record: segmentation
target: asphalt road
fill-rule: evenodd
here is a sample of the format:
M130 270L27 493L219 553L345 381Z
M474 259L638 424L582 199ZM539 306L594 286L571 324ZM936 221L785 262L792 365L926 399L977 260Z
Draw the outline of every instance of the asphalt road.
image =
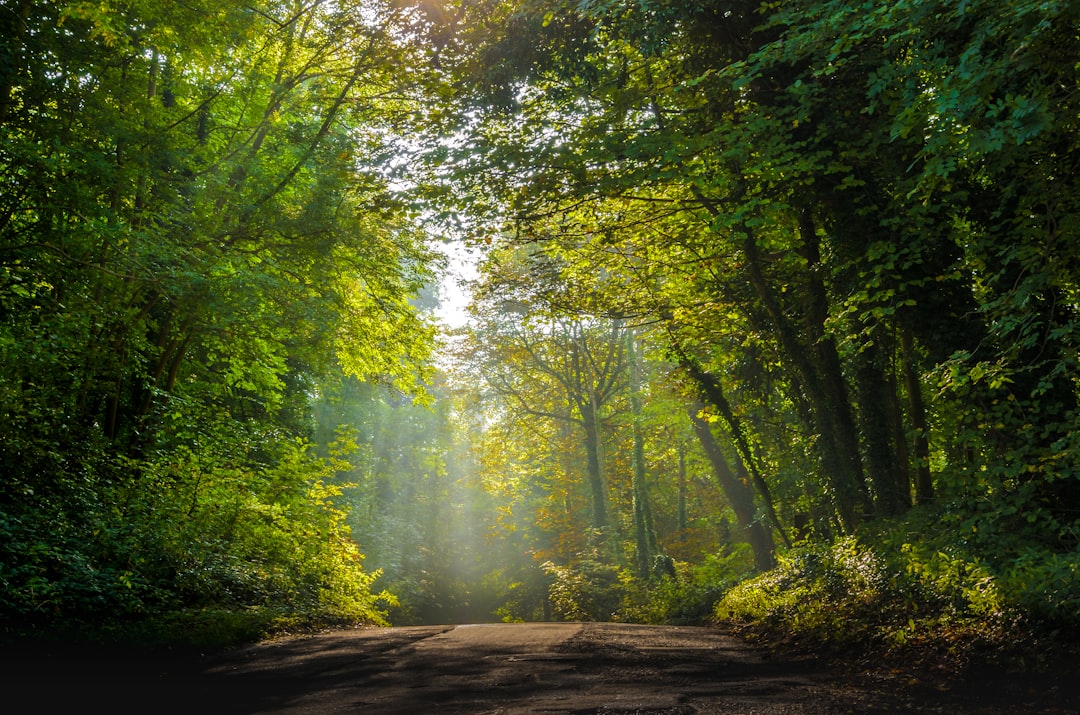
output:
M682 713L713 712L810 713L837 712L826 707L827 692L801 665L793 673L718 631L695 628L666 628L605 624L550 624L496 624L361 632L258 647L212 668L212 674L246 680L245 692L265 694L263 702L233 712L290 713ZM287 678L279 677L284 664Z
M633 713L638 714L740 713L779 714L934 712L971 713L1041 712L1041 708L1017 709L1022 697L1003 702L918 686L902 674L850 673L807 656L775 655L712 628L554 623L469 625L355 630L277 640L212 657L135 655L131 653L47 649L1 664L0 699L7 713L190 713L194 715L267 713L325 715L332 713L395 714Z

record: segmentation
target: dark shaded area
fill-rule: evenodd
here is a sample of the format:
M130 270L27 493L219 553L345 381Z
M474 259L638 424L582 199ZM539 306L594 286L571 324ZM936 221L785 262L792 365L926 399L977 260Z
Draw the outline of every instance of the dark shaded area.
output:
M750 645L717 629L606 624L501 624L481 626L368 629L286 639L212 656L176 651L147 651L44 645L4 650L1 684L7 704L18 703L20 712L58 712L327 713L331 712L410 713L544 712L549 713L850 713L924 712L1001 713L1072 712L1080 705L1075 678L1063 671L1057 676L1033 676L981 671L966 679L928 681L898 670L854 671L808 653L798 655Z

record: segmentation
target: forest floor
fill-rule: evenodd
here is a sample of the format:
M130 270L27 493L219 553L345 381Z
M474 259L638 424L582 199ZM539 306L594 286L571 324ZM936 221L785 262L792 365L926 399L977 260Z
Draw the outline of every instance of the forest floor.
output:
M847 661L744 640L721 629L613 624L544 623L361 629L282 638L219 654L152 652L64 646L9 647L0 653L0 683L5 713L125 712L366 714L465 713L687 714L694 713L824 714L829 713L970 713L979 714L1080 712L1080 687L1073 664L1037 677L1001 669L961 671L921 666L917 671L893 664Z

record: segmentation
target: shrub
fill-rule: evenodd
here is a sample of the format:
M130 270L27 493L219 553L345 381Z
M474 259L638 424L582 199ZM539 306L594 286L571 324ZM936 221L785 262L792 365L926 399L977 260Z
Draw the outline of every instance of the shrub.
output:
M732 588L716 606L716 618L776 629L839 648L892 649L933 641L951 647L970 648L999 639L1003 628L1016 618L1016 611L1006 604L998 581L984 562L958 551L950 552L908 543L890 551L851 537L831 545L802 547L779 559L779 567Z
M653 577L641 580L629 572L622 572L623 602L616 616L618 621L653 624L694 625L704 624L711 620L715 604L727 590L752 572L752 554L747 544L738 544L722 553L706 556L701 564L693 565L683 562L671 562L674 575L666 570L654 569Z
M550 579L548 593L554 616L563 621L609 621L614 616L622 599L622 584L618 567L587 559L574 566L560 566L549 561L540 566Z

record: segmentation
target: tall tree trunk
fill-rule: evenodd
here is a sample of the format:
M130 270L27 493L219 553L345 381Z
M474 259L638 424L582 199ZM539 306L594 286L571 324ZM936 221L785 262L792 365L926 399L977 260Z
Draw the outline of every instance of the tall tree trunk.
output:
M576 427L572 422L565 420L557 420L557 426L559 438L558 443L553 446L556 458L559 464L567 484L573 483L577 479L573 451L567 448L573 441L574 437L571 433ZM563 510L569 519L574 513L575 504L573 490L567 488L564 492ZM574 402L567 398L568 409L572 412Z
M746 540L754 552L755 568L759 571L767 571L775 566L773 538L770 532L756 515L753 492L745 482L737 478L719 447L708 423L699 416L699 405L690 406L689 415L696 435L712 467L715 478L733 510Z
M680 444L678 448L678 492L677 523L680 533L686 532L688 526L687 497L687 477L686 454L685 445Z
M147 196L149 179L146 164L142 163L138 174L134 199L134 210L131 222L132 226L139 227L143 221L143 213L147 205ZM147 100L153 100L157 94L160 57L155 47L151 54L147 83ZM149 132L151 129L149 115L143 121L143 129Z
M636 558L639 577L644 578L649 577L655 542L655 535L651 534L651 523L646 476L643 433L641 428L642 410L640 394L642 375L641 355L637 345L634 330L626 330L626 348L629 365L629 383L633 444L632 453L633 489L633 511L635 530Z
M929 465L929 456L928 427L920 380L917 372L913 338L911 330L902 324L900 330L902 368L912 427L915 434L913 456L915 467L915 487L916 503L923 504L933 501L933 485Z
M886 395L888 402L888 410L889 426L895 451L896 459L893 466L893 479L896 491L903 502L905 511L912 506L912 486L911 459L901 400L897 378L898 367L895 361L896 345L892 350L894 357L885 373L886 383Z
M817 449L821 457L824 479L828 482L842 532L851 532L861 519L860 507L869 512L869 500L859 459L857 433L835 344L827 337L824 328L828 313L827 293L819 273L820 260L816 230L808 212L803 211L799 218L799 229L804 241L803 252L808 264L807 279L810 306L807 327L811 335L806 342L802 340L765 275L762 259L753 228L745 223L741 227L745 237L742 246L747 276L771 323L769 327L776 336L787 358L786 364L791 366L806 389L812 407ZM715 218L721 215L721 209L698 188L691 186L691 191L704 209ZM736 201L746 192L740 184L730 199ZM736 178L742 174L739 166L729 167Z
M893 433L890 417L889 381L885 379L879 342L875 340L864 347L855 359L855 381L858 394L858 416L863 440L868 474L874 489L875 511L878 516L894 516L903 512L910 506L910 497L899 491L895 467L898 457L891 438Z
M861 478L850 470L852 460L845 457L839 441L833 411L833 403L815 361L811 357L814 353L800 339L764 274L760 253L753 235L749 235L743 244L748 277L772 323L771 327L778 339L789 363L797 373L810 401L816 434L815 444L821 459L825 480L830 486L835 508L843 531L848 532L857 524L858 482Z
M587 476L590 491L592 510L592 527L598 531L605 531L608 524L605 489L604 489L601 454L601 435L598 410L594 400L590 395L590 401L582 403L579 407L582 417L585 439Z
M765 506L767 515L776 527L786 546L790 547L791 543L779 519L767 484L761 475L754 452L739 420L735 415L718 380L712 375L704 371L691 360L684 358L683 366L697 383L704 397L718 410L728 426L733 441Z
M855 513L856 523L873 509L860 461L859 440L853 410L835 340L825 331L829 316L829 300L822 273L819 238L816 225L809 209L803 209L799 216L799 230L802 243L802 254L807 263L806 282L809 297L805 323L808 340L813 347L820 377L827 423L832 429L840 467L843 471L835 485L862 514ZM849 524L846 528L851 529L855 524Z

